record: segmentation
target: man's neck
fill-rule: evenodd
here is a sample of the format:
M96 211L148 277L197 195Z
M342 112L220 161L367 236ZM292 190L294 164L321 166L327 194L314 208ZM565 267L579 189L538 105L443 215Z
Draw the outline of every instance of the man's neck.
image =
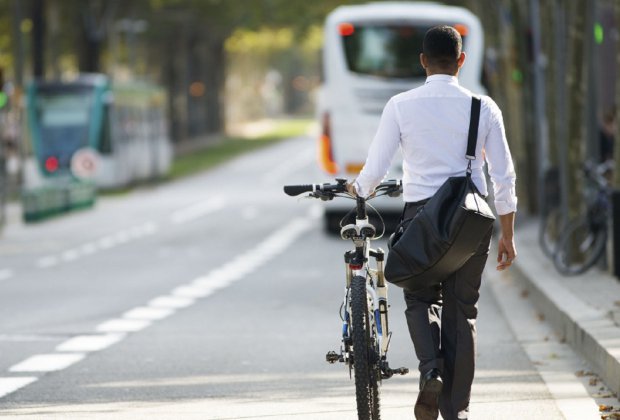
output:
M435 75L443 75L456 77L458 76L458 72L457 70L456 74L450 73L448 73L444 71L435 71L429 70L427 67L426 72L427 77Z

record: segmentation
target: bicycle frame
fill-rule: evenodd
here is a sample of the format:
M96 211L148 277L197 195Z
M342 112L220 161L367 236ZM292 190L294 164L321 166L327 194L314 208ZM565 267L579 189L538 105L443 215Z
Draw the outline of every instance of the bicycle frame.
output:
M337 360L346 363L351 368L351 361L349 356L351 332L350 325L351 315L350 300L350 292L351 280L357 276L366 278L366 291L370 302L368 314L372 331L378 343L379 360L383 378L390 378L394 373L405 374L400 370L391 370L386 360L391 334L388 321L388 287L383 272L385 253L381 248L371 249L370 244L375 232L374 226L369 223L366 210L366 199L357 196L356 216L355 225L345 225L340 232L343 239L351 239L355 246L354 250L345 252L345 263L346 283L343 306L344 310L343 319L341 353ZM333 363L336 355L332 351L327 355L327 360ZM375 260L374 269L370 265L371 258Z

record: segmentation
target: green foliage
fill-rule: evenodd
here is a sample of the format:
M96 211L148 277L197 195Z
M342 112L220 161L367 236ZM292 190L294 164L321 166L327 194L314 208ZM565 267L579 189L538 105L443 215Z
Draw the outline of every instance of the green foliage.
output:
M239 155L267 146L274 144L285 139L302 135L307 133L312 121L310 120L301 119L297 120L287 120L277 121L272 129L266 133L257 137L243 137L227 138L220 142L202 150L178 157L174 161L168 179L175 179L193 174L213 168Z

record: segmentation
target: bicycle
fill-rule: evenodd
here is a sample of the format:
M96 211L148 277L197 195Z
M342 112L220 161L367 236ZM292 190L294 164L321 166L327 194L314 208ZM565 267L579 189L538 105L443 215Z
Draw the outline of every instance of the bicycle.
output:
M346 270L344 299L340 309L342 323L340 352L330 351L326 354L326 361L331 364L341 362L349 367L349 376L353 372L355 381L358 418L362 420L380 420L380 399L379 388L382 380L390 378L395 374L404 375L410 371L406 368L390 369L387 357L391 335L388 324L388 311L387 286L383 273L385 254L381 248L370 249L371 240L378 239L376 227L368 222L366 203L370 199L385 195L396 197L402 193L402 184L400 180L392 180L381 183L370 198L353 197L346 191L346 179L336 179L336 184L292 185L284 186L284 192L292 197L309 192L309 197L332 201L335 197L356 199L356 215L355 224L347 224L341 228L341 237L345 240L352 240L355 246L354 250L346 251L344 257ZM370 264L370 257L375 260L374 269Z
M595 165L590 162L583 165L583 170L586 180L590 181L594 186L593 194L586 196L586 210L585 214L568 223L561 234L556 247L553 260L555 267L562 275L575 275L582 274L594 265L603 256L607 240L609 211L611 206L610 201L609 183L605 175L612 168L607 164Z

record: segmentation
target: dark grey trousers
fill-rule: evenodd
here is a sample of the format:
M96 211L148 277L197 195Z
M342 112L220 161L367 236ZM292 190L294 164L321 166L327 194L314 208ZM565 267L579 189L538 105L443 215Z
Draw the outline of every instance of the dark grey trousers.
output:
M434 286L414 292L404 291L407 308L405 313L411 337L419 363L419 369L422 375L432 368L439 368L444 383L442 393L439 400L441 415L446 420L457 419L458 413L468 410L475 366L477 304L482 273L488 256L492 231L491 229L477 251L463 267L442 281L440 285ZM419 206L408 204L405 209L404 218L413 217Z

